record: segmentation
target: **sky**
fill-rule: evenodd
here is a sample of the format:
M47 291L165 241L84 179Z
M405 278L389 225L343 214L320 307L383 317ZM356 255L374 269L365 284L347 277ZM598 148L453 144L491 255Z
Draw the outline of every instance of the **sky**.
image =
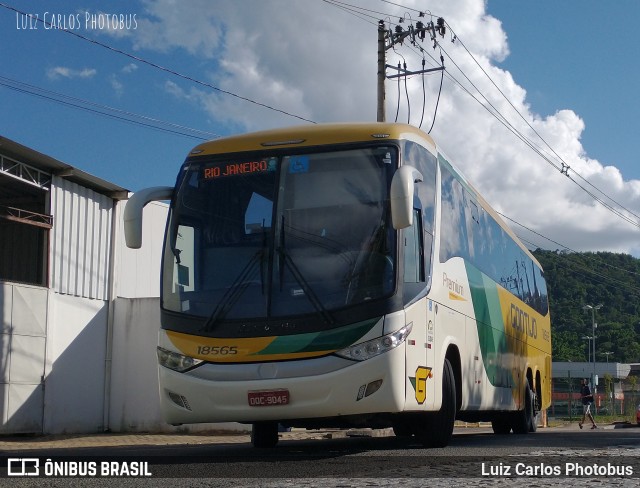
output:
M423 76L401 79L399 98L397 80L386 80L386 117L428 128L439 146L531 248L625 252L640 257L640 178L638 126L640 73L635 35L640 3L634 0L601 3L593 0L396 0L191 0L33 1L0 0L0 135L133 191L152 186L173 184L180 165L192 147L205 139L256 130L314 122L375 121L376 113L377 20L392 28L443 17L448 28L435 47L429 39L414 46L406 42L387 52L389 65L406 62L408 70L420 70L423 54L428 68L438 66L443 55L446 74L433 73Z

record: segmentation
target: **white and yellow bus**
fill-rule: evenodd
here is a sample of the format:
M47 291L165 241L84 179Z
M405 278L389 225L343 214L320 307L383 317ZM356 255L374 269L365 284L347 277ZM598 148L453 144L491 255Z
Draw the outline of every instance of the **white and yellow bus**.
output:
M161 319L158 350L161 410L168 424L184 424L233 421L252 424L252 443L257 447L272 447L278 442L278 424L296 427L392 427L398 436L414 436L426 446L447 446L456 420L491 421L495 433L527 433L536 430L538 412L549 407L551 396L551 337L546 285L540 264L481 196L440 151L430 136L410 125L374 123L301 126L224 138L201 144L191 151L179 173L175 187L158 187L140 191L131 197L124 214L128 246L140 247L142 210L149 201L171 199L162 263Z

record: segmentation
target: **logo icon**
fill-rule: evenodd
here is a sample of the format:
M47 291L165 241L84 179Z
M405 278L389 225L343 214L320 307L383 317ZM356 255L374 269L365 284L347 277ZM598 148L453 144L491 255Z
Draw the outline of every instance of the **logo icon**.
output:
M7 476L39 476L39 458L8 458L7 463Z
M415 377L408 377L415 391L415 396L417 403L421 405L425 402L427 392L426 387L427 379L431 377L432 368L422 366L418 366L415 373Z

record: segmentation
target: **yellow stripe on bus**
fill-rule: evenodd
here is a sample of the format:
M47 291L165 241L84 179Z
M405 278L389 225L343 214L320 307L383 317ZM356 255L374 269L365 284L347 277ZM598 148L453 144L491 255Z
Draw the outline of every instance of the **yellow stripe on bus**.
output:
M464 301L468 301L463 296L456 294L453 292L449 291L449 299L453 300Z
M283 360L310 358L322 356L335 352L335 350L329 350L260 354L268 346L277 339L278 336L249 338L219 338L201 337L170 331L166 331L167 336L175 347L182 353L190 357L206 361L230 363L251 362Z

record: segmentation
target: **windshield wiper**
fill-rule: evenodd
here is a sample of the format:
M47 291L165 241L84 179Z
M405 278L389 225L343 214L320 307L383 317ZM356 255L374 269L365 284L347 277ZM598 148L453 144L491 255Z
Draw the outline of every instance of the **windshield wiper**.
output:
M204 324L201 330L209 332L215 327L219 320L223 319L230 310L234 307L238 300L249 286L255 274L256 263L259 263L259 268L261 291L263 295L265 294L264 271L264 259L267 252L267 243L266 234L263 229L262 247L253 255L234 280L225 293L212 313Z
M284 214L281 218L281 223L279 240L279 244L277 250L279 259L280 292L283 288L284 274L284 267L287 266L296 281L302 288L305 295L321 317L329 324L334 324L335 320L323 305L288 253L285 244L285 230L284 232L285 221Z
M227 313L231 310L245 290L248 288L255 273L256 264L262 260L263 250L258 250L251 258L240 272L218 303L216 307L204 324L201 330L208 332L212 330L219 320L225 317Z

